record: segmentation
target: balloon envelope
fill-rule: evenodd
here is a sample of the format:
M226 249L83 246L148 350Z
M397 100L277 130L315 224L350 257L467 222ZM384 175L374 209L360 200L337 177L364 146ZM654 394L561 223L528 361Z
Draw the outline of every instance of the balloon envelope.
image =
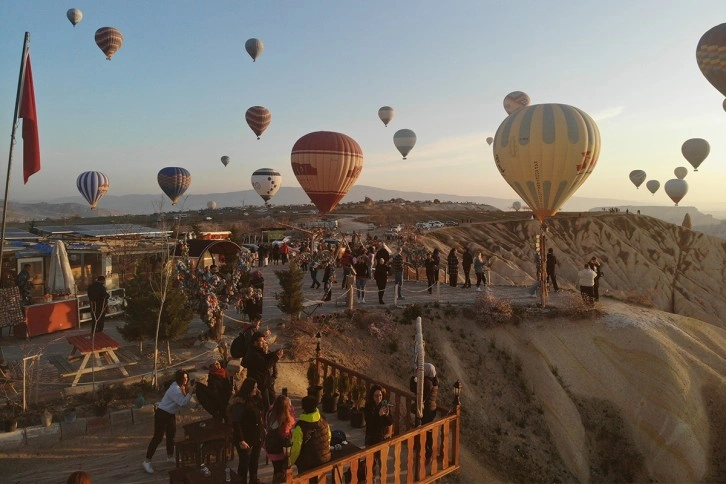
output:
M276 170L269 168L263 168L255 171L251 177L251 184L258 195L266 202L267 202L277 193L281 186L282 178L281 174Z
M358 143L350 137L342 133L323 131L310 133L298 139L292 149L291 156L291 163L293 171L299 183L313 202L323 215L332 211L355 183L362 170L364 159L363 153Z
M687 140L683 144L681 150L684 157L694 168L694 171L698 171L700 165L710 153L710 145L706 140L699 138L695 138Z
M267 128L271 121L271 114L269 110L262 106L252 106L246 112L245 117L248 125L257 136L258 140L262 134Z
M393 118L395 113L393 108L389 106L382 106L378 111L378 115L380 119L384 124L387 127L390 122Z
M83 18L83 14L81 10L77 8L72 8L68 10L66 15L68 19L72 24L74 26L81 22L82 18Z
M96 171L88 171L80 174L77 179L77 187L79 191L88 202L93 210L94 209L99 200L104 196L110 187L108 178L103 173Z
M264 49L264 44L261 40L254 38L249 38L245 43L245 49L250 56L253 60L253 63L260 56Z
M657 192L660 187L660 185L659 181L655 180L650 180L646 182L646 186L649 191L653 194Z
M95 41L98 46L105 54L107 60L111 60L111 58L122 46L124 39L122 34L118 29L111 27L102 27L97 30L95 34Z
M523 108L508 116L499 127L494 138L494 158L501 175L532 210L538 220L554 215L590 175L597 163L601 144L598 127L588 114L572 106L561 104L541 104Z
M166 167L159 171L157 178L159 186L163 191L172 201L172 205L176 205L177 201L184 193L190 185L191 181L191 177L189 171L180 167Z
M417 139L415 134L412 130L408 129L401 129L395 133L393 138L394 144L405 160L407 155L415 145Z
M526 107L530 104L530 100L529 96L525 93L520 91L513 91L506 96L503 101L503 105L505 110L507 114L511 114L522 108Z
M679 179L683 179L687 176L688 172L688 169L684 167L678 167L674 169L674 173L677 178Z
M724 60L724 51L726 51L726 23L715 26L704 33L697 45L696 58L699 68L706 79L722 94L726 97L726 63Z
M519 211L521 208L521 202L517 201L513 202L512 208L516 211Z
M688 192L688 184L685 180L681 179L670 179L665 184L665 191L668 196L672 199L676 206Z
M230 161L230 157L228 156L222 156L221 159L222 164L226 167L229 163Z
M209 201L207 204L207 208L211 210L212 210L216 209L217 205L215 201Z
M629 177L630 181L638 188L645 180L647 176L645 171L641 170L634 170L630 172Z
M487 137L486 139L486 143L487 141L488 145L491 145L493 143L494 139L493 137Z

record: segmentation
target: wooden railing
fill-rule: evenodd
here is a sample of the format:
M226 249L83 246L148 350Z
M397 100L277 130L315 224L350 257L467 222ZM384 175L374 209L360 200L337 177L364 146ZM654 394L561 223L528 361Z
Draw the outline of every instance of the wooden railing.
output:
M458 397L454 401L453 411L439 407L439 418L428 424L416 428L408 412L416 400L415 394L372 379L358 372L344 367L326 359L317 357L316 361L320 368L320 375L348 376L354 384L363 384L367 389L374 384L379 384L385 391L389 401L394 404L394 413L393 436L385 441L340 459L335 460L296 476L288 469L285 482L289 484L309 483L312 478L317 478L319 483L331 482L335 484L347 482L356 483L360 481L375 482L372 477L363 480L363 468L366 476L374 476L374 467L379 461L376 477L380 472L380 482L406 483L423 482L432 482L460 468L460 451L459 444L461 427ZM425 454L419 449L425 449L427 433L431 434L433 457L427 464Z

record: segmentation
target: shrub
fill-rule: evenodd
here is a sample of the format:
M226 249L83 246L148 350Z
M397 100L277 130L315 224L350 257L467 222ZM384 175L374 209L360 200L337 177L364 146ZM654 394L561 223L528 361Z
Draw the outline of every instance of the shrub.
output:
M404 319L403 318L402 324L412 324L417 318L422 316L423 312L422 308L419 304L415 303L406 307L403 311L402 315Z
M497 298L490 293L485 292L476 299L475 303L475 307L477 315L477 321L485 326L489 327L503 324L511 321L514 313L512 305L510 300Z

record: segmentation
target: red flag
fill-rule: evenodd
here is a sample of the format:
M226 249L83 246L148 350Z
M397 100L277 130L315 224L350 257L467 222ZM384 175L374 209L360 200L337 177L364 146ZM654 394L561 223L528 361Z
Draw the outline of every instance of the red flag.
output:
M30 59L29 54L26 58L25 71L19 117L23 119L23 129L22 133L23 141L23 170L24 182L26 185L30 176L40 170L40 151L36 107L34 89Z

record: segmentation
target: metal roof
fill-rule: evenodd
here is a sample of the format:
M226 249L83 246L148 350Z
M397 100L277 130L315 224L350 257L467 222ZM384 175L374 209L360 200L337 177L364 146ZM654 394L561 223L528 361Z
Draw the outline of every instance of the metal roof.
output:
M153 238L168 236L172 232L169 230L162 230L134 224L106 224L102 225L80 225L58 226L40 226L35 228L39 233L47 236L70 235L82 237L102 238L113 237L136 236Z
M20 229L7 227L5 232L5 236L6 240L38 240L42 238L41 236Z

